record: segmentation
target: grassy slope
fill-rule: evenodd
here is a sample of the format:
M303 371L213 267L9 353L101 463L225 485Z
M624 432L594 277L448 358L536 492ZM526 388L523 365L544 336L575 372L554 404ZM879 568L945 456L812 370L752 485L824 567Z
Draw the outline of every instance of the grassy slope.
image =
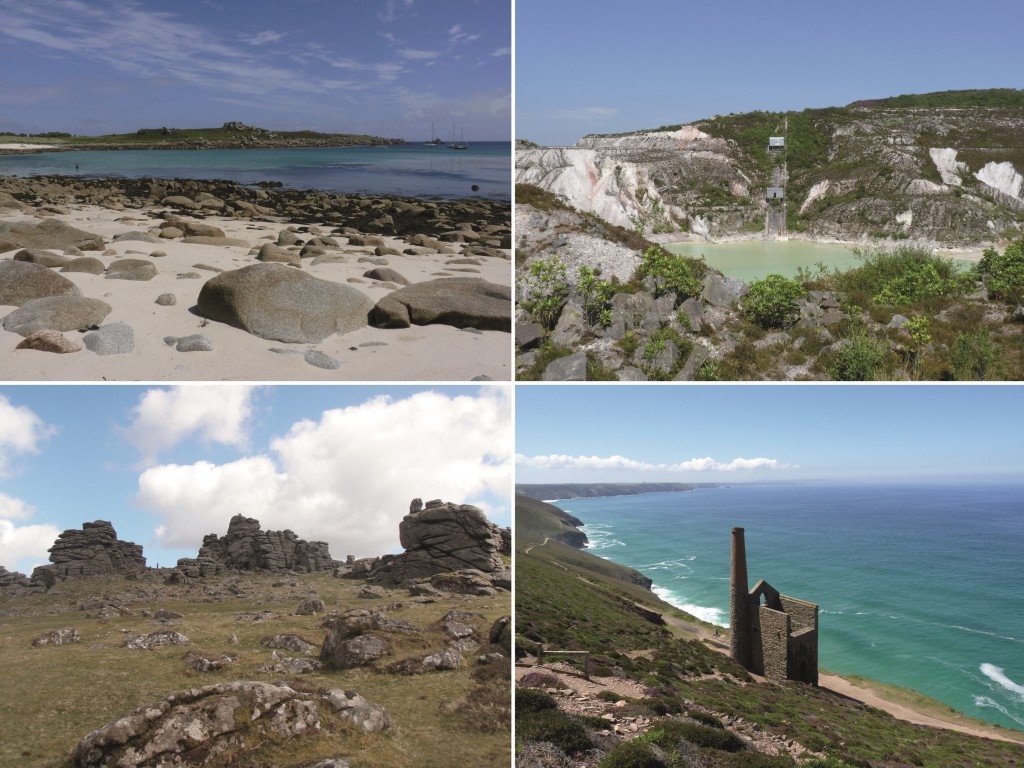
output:
M332 611L371 607L425 629L453 608L484 614L478 630L486 633L495 619L510 612L508 594L485 598L454 596L429 604L407 602L404 590L374 601L354 598L363 582L333 579L328 573L288 578L299 582L297 587L271 587L280 577L250 576L237 580L248 597L201 596L202 588L188 597L183 588L166 588L166 599L146 599L160 589L154 584L101 579L58 585L52 594L15 599L0 597L4 695L0 699L0 765L10 768L56 766L85 734L173 691L231 680L280 680L282 676L256 672L257 667L271 662L271 650L260 645L260 638L279 633L294 633L319 644L327 632L319 627L324 617L291 615L300 601L316 593ZM365 669L324 672L296 677L303 684L354 691L385 708L395 722L395 729L384 735L334 731L303 742L288 742L284 753L262 756L277 766L301 765L319 758L348 756L354 764L370 768L403 765L446 767L455 764L506 767L509 763L509 727L493 712L471 715L449 714L444 707L462 700L474 685L471 675L476 663L455 671L411 677L378 673ZM175 610L185 616L175 629L190 637L190 646L133 651L122 648L126 632L149 633L161 628L139 615L143 608ZM141 598L129 605L132 615L101 622L70 607L89 596L133 594ZM238 661L226 669L204 674L189 669L182 657L187 650L239 655ZM438 633L434 632L403 638L397 636L393 660L434 652L445 644ZM81 643L53 648L33 648L30 641L51 629L78 627ZM277 616L254 624L246 615L271 610ZM498 730L481 730L478 726L483 719ZM230 635L238 636L239 645L228 644ZM456 741L449 736L456 729L460 735Z
M624 597L633 597L640 588L628 583L627 569L551 541L524 554L523 541L536 541L547 505L519 496L517 500L516 620L518 641L536 634L556 647L585 649L605 655L604 663L613 664L666 696L683 698L714 711L740 716L766 729L857 766L894 768L910 765L942 767L966 765L1011 768L1024 765L1020 746L904 723L881 711L821 689L797 683L750 685L748 677L725 657L709 650L701 642L676 640L668 629L650 623L629 609ZM624 650L653 649L652 659L629 659ZM644 603L653 608L662 602L649 593ZM719 679L706 679L708 672L716 672Z
M142 129L143 133L112 134L96 136L44 137L18 137L12 134L0 134L0 141L78 146L136 144L140 145L163 144L170 142L211 142L239 143L252 132L216 128L199 128L171 129L172 133L164 134L161 128ZM378 143L389 140L369 135L320 133L313 131L273 131L273 140L261 132L256 133L257 138L268 141L312 140L317 141L329 141L338 145L356 145Z

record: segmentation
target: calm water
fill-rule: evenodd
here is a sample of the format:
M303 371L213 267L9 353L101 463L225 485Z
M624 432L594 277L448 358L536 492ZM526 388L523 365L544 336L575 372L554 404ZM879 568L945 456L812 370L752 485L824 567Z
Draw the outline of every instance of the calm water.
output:
M133 150L58 152L0 156L0 175L26 176L56 174L96 177L226 179L249 185L262 181L278 181L290 188L377 195L446 199L480 196L501 200L511 200L511 144L507 142L470 142L468 150L452 150L445 147L423 147L420 143L387 147L193 150ZM475 183L480 191L471 190Z
M694 257L704 256L706 262L726 275L747 282L763 278L773 273L794 277L799 267L812 268L819 262L824 263L830 270L834 267L842 271L856 266L860 263L848 246L833 244L825 244L802 241L772 241L749 241L722 243L679 243L665 246L671 252Z
M560 501L555 504L584 520L592 553L638 569L653 579L658 596L693 614L723 626L728 624L731 527L744 526L750 586L762 577L783 593L820 604L820 663L823 668L913 688L970 715L1013 728L1024 729L1024 564L1024 486L975 487L767 485L730 487L682 492Z

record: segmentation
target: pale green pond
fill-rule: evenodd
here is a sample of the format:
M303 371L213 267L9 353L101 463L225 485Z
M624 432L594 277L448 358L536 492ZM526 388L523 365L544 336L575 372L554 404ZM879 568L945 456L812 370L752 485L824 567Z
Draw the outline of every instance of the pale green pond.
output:
M812 270L820 261L830 269L837 268L842 271L859 265L859 261L849 247L837 244L826 244L803 241L782 241L770 240L717 243L678 243L665 246L670 252L693 257L703 256L709 265L721 271L724 275L748 282L763 278L770 274L781 274L788 277L794 277L801 266Z

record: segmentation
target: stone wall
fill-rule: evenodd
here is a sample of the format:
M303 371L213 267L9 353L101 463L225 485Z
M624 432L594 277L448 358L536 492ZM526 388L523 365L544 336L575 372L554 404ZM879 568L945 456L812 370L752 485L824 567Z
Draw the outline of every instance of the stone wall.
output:
M790 621L788 615L763 605L758 607L758 618L759 632L755 631L753 637L760 640L753 650L754 663L760 662L759 669L751 670L763 675L767 679L778 683L787 679L788 666Z

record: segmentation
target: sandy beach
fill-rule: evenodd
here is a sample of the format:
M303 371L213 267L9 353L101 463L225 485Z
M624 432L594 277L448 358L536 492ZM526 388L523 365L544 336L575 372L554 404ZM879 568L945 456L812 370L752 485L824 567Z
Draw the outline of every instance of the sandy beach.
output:
M0 381L207 380L510 380L511 336L508 332L436 323L398 328L367 325L314 342L288 343L259 336L200 314L196 304L203 285L219 274L258 264L258 250L268 243L277 244L303 274L356 289L373 303L405 287L390 273L374 278L365 274L376 268L391 269L411 285L449 278L477 278L497 286L511 286L510 251L477 246L472 254L464 243L421 239L427 246L410 245L411 237L366 233L382 240L367 245L349 229L347 237L335 221L293 223L283 216L230 217L197 210L193 215L167 204L133 209L83 204L48 206L14 206L9 199L7 207L0 207L0 241L4 227L55 220L103 238L102 250L71 251L67 258L92 257L102 261L103 271L97 274L49 268L76 285L82 296L104 302L112 308L99 325L127 324L135 339L130 351L100 355L88 348L65 354L16 348L26 334L0 328ZM218 244L186 242L183 236L166 237L169 216L181 226L190 221L222 230L224 237ZM122 259L137 259L152 263L157 274L149 279L111 279L109 266ZM211 351L178 351L176 338L202 335ZM337 243L300 257L303 245L318 236ZM81 346L85 334L79 329L63 330L64 339ZM24 250L20 246L0 253L0 262L13 259ZM18 306L0 304L0 318L14 312ZM164 294L173 294L173 304L156 303ZM64 249L50 248L50 254L62 254Z

